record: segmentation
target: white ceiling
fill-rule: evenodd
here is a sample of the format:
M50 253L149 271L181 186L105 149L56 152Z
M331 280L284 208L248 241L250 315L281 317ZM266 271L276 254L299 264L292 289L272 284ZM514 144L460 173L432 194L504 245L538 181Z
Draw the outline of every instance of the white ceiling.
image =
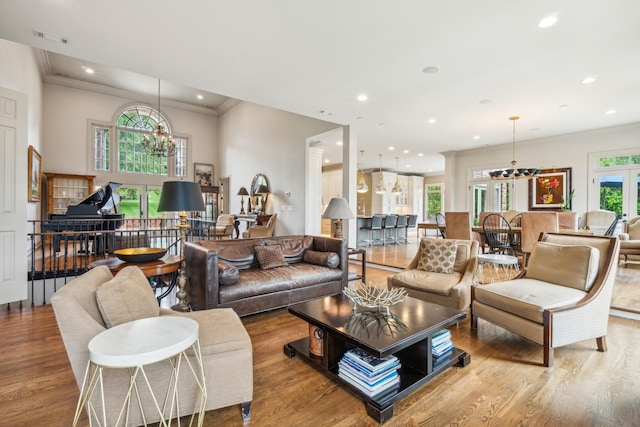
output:
M511 115L520 115L515 138L520 141L640 121L640 3L636 0L583 1L579 0L486 0L482 1L382 0L321 1L247 0L236 2L206 0L179 2L170 0L140 1L113 0L101 2L74 0L3 0L0 9L0 37L46 50L51 73L153 95L157 93L157 79L162 79L162 97L217 108L229 98L244 100L340 124L349 124L357 131L359 148L366 150L360 167L378 168L378 153L383 153L383 167L394 170L399 156L401 172L440 172L444 169L443 152L511 142L512 134ZM34 37L34 29L69 39L67 44ZM547 29L540 29L537 22L547 15L556 15L559 23ZM334 141L324 140L327 158L340 162ZM595 83L581 85L582 78L597 75ZM432 65L440 70L430 75L421 70ZM94 75L85 74L82 65L96 68ZM356 96L367 93L368 101L357 101ZM195 100L195 92L205 95L203 101ZM503 161L511 161L509 149Z

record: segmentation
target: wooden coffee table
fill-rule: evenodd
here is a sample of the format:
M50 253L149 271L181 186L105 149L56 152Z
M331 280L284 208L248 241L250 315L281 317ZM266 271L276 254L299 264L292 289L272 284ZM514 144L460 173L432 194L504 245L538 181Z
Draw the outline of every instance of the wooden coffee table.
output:
M439 361L435 368L431 355L431 340L433 334L466 318L466 313L450 308L409 297L391 308L392 316L387 318L374 311L367 312L359 307L357 313L353 311L353 304L343 295L335 295L292 305L287 309L291 313L323 331L322 348L322 358L309 353L309 336L284 345L284 352L290 357L301 356L321 369L328 375L362 399L365 403L368 414L381 424L392 417L394 403L416 390L439 373L454 365L464 367L470 363L470 355L457 347L444 362ZM338 363L346 351L354 347L358 347L370 354L380 358L393 354L401 361L400 386L397 392L373 399L338 377ZM373 316L375 322L370 321Z

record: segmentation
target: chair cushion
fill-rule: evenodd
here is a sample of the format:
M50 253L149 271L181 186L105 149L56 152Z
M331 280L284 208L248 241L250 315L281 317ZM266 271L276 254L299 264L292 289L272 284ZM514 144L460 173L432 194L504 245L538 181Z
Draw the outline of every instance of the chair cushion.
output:
M599 251L591 246L581 246L565 245L543 242L539 242L534 245L528 264L526 277L532 279L573 288L588 292L594 283L598 272L599 258Z
M417 265L418 269L432 272L449 274L453 273L456 260L457 248L457 242L450 240L422 239L420 246L420 256Z
M282 267L288 265L284 257L281 245L258 245L254 247L255 254L261 269L266 270L278 267Z
M476 286L474 292L474 300L489 306L541 324L543 323L543 313L545 309L550 309L577 303L586 296L586 292L568 286L560 286L543 281L526 278L494 283L493 284Z
M239 270L232 264L222 260L218 260L218 281L220 285L230 285L234 284L238 281L239 275Z
M339 255L334 252L323 252L319 251L307 250L304 254L303 259L305 262L313 264L327 267L332 268L337 268L339 264L340 260Z
M148 280L140 268L136 266L128 266L117 273L115 277L100 286L96 293L96 300L102 317L107 328L138 319L159 316L159 306Z
M429 272L422 270L415 269L403 271L390 277L393 285L441 295L446 296L451 295L451 289L460 282L463 276L461 273L455 272L450 274Z

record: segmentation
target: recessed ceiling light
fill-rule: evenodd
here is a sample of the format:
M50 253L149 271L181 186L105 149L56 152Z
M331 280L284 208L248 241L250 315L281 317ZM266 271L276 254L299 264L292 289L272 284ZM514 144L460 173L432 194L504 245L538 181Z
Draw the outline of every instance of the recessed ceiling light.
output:
M338 141L337 140L336 145L340 146L343 145L343 142L341 141Z
M86 73L89 74L94 74L94 70L92 68L86 67L82 67L84 68Z
M552 15L545 17L539 21L538 26L540 28L547 28L552 26L556 24L558 20L556 15Z
M395 147L394 146L390 146L389 145L388 150L391 151L395 150Z
M596 81L598 77L594 75L595 76L590 76L586 77L579 82L583 84L588 84L592 83Z
M204 98L203 95L199 94L196 95L197 99L202 100Z
M408 154L410 151L407 149L403 150L404 155L405 154Z
M330 160L329 159L325 159L324 162L326 163L330 163Z
M411 168L411 165L410 164L406 164L405 167L407 168Z
M424 154L422 153L418 153L419 158L420 157L424 156Z
M479 135L476 135L472 137L474 138L472 139L477 140L481 138Z
M427 122L430 124L436 123L437 122L436 118L429 118Z
M440 70L438 66L428 66L424 68L423 68L422 72L426 74L435 74L439 72Z
M369 97L365 94L362 94L358 95L357 99L360 101L366 101L368 98Z
M428 172L432 172L434 170L432 169L428 169Z
M605 114L610 115L615 114L616 112L616 110L610 109L612 110L607 110L605 113Z

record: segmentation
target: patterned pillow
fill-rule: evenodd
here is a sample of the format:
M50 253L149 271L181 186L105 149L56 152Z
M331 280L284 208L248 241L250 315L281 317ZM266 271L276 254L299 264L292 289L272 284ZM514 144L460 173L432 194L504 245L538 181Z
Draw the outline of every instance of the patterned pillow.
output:
M422 239L420 246L420 256L418 260L417 269L433 272L450 274L453 273L456 259L457 247L457 242L450 240Z
M265 270L288 265L284 257L281 245L261 245L257 246L254 246L255 254L261 269Z

